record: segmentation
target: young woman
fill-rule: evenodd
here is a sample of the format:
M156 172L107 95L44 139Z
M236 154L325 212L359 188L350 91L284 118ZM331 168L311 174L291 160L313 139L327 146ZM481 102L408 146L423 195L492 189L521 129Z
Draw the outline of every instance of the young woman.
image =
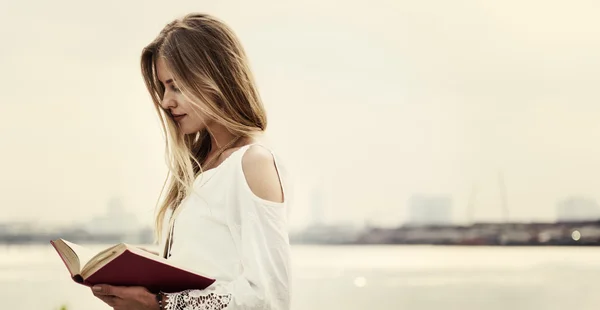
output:
M93 294L117 310L188 310L239 309L284 310L290 308L290 253L287 229L287 206L289 202L286 193L287 176L272 152L256 141L267 125L266 115L242 47L234 34L224 23L206 14L190 14L167 25L153 42L143 49L141 60L142 72L148 89L162 121L166 139L166 152L170 171L157 214L156 225L160 248L166 258L200 273L215 278L216 282L205 290L187 290L182 292L153 294L142 287L122 287L99 285L92 287Z

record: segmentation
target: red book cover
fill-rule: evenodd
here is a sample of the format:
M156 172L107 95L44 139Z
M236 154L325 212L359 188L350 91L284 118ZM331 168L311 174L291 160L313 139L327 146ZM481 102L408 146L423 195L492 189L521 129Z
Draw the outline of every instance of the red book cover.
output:
M212 284L215 280L172 265L164 262L160 259L154 260L127 249L90 275L84 280L79 274L75 275L71 275L75 282L88 286L92 286L96 284L106 284L116 286L142 286L153 292L163 291L164 292L177 292L189 289L204 289ZM61 257L66 266L65 258ZM56 248L55 244L52 241L52 245Z

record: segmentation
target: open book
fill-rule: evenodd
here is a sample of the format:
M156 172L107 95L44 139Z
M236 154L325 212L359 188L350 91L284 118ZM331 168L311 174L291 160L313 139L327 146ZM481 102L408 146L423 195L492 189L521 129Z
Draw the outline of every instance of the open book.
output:
M166 259L131 245L120 243L96 253L76 244L67 241L63 239L57 239L50 242L60 256L74 281L87 286L98 284L107 284L117 286L143 286L153 292L176 292L191 289L203 289L212 284L215 280L184 268L176 265Z

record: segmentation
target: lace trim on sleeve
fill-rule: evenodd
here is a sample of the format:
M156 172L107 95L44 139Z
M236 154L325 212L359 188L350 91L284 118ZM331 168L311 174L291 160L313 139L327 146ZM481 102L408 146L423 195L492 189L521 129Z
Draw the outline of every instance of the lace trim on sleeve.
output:
M231 301L231 294L220 294L212 293L205 294L199 290L188 290L176 293L166 293L166 299L165 310L222 310L226 308Z

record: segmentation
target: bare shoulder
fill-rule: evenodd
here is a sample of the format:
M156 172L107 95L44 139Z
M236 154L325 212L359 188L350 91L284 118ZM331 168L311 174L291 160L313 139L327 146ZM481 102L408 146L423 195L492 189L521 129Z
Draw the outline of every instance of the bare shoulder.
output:
M267 149L258 145L253 145L247 149L242 158L242 167L247 183L254 194L260 198L266 200L280 203L284 200L280 177L272 153Z

